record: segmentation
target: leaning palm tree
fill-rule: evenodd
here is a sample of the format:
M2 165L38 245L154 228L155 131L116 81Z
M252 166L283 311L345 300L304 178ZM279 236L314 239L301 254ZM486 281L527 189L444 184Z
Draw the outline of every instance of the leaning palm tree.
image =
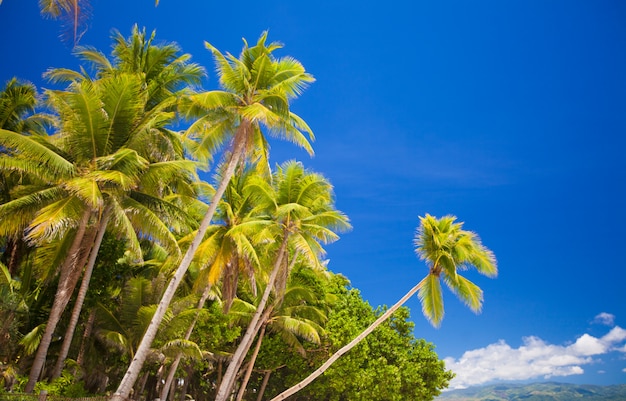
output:
M441 323L444 313L441 280L473 311L477 313L482 309L483 296L482 289L458 273L473 266L479 273L494 278L497 274L497 267L494 254L483 245L476 234L462 229L464 223L458 223L453 215L438 219L428 214L424 217L420 217L420 224L415 239L416 251L420 258L425 261L429 270L428 274L402 298L352 341L340 349L310 375L297 384L271 399L271 401L284 400L306 386L323 373L340 357L351 349L376 328L417 292L422 305L422 310L427 320L437 328Z
M267 160L266 139L261 130L262 125L272 135L287 139L304 148L312 154L312 149L303 132L313 138L311 130L302 119L290 111L289 101L298 96L313 79L298 61L290 57L278 59L271 54L283 46L278 43L266 44L267 32L261 35L255 46L249 47L246 42L239 58L223 54L206 42L207 48L213 53L217 66L220 83L223 89L193 95L183 99L181 106L188 118L197 118L187 131L190 138L199 138L198 146L194 148L196 156L206 159L227 140L232 139L230 150L226 152L226 165L221 181L193 240L190 244L167 288L139 347L112 399L126 400L138 376L165 312L194 257L195 253L203 239L226 188L237 167L249 157Z
M321 270L326 269L319 259L325 252L321 244L332 243L339 238L337 233L350 229L348 218L341 212L335 209L332 186L322 175L307 171L300 162L289 161L278 167L273 176L271 185L266 179L259 178L250 185L255 193L268 204L267 208L271 222L259 235L272 240L270 244L272 265L263 295L258 302L256 310L225 372L216 396L216 401L225 401L233 389L237 374L252 343L265 321L264 317L268 311L268 302L272 293L279 303L283 297L292 264L289 260L294 261L299 257L312 267Z

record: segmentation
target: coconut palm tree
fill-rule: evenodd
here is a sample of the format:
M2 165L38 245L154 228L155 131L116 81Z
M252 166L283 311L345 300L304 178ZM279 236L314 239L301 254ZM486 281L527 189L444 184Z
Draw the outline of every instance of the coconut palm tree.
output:
M117 223L112 226L129 238L136 238L135 229L139 223L144 234L162 243L174 253L178 252L176 241L165 222L141 202L133 193L141 194L141 179L149 170L151 163L136 150L125 147L134 134L169 122L171 118L164 118L163 113L150 113L147 117L141 100L147 98L141 95L143 81L139 75L122 74L93 81L74 82L68 91L48 92L49 103L59 112L61 124L58 136L53 137L59 150L74 167L71 175L57 178L55 182L56 199L40 210L30 224L28 238L32 241L45 242L61 236L68 221L79 221L72 249L67 260L71 266L61 270L62 278L50 319L31 372L31 388L38 375L47 351L47 338L51 337L61 313L67 304L90 251L94 263L101 239L111 218ZM190 175L195 173L189 162L171 161L153 168L179 175L184 168ZM129 243L137 258L141 258L141 253L136 239ZM92 236L85 235L89 220L93 220Z
M241 401L243 397L252 372L267 329L280 335L285 343L297 350L301 355L305 354L304 347L300 341L302 339L316 344L320 344L320 335L323 331L321 324L326 321L326 315L321 307L322 301L316 298L317 294L303 282L290 278L288 282L282 299L274 299L266 309L261 319L261 328L257 336L256 344L248 362L237 396L236 401ZM257 309L255 305L238 298L233 306L231 313L241 316L246 323Z
M113 63L95 49L81 48L76 52L81 58L93 65L97 72L98 81L104 81L126 75L139 76L147 88L142 88L141 94L146 97L140 104L147 121L151 118L160 122L141 127L141 122L121 106L119 113L129 119L114 122L118 126L111 134L113 146L123 144L122 153L128 148L135 150L151 163L142 172L139 183L125 195L131 195L125 203L132 199L137 202L132 209L136 210L139 205L147 206L153 210L168 211L159 213L159 217L173 229L186 219L187 225L192 224L170 201L172 196L195 195L195 191L189 187L190 181L197 181L192 164L183 161L183 148L179 137L167 128L167 123L171 121L171 113L180 90L184 91L187 86L198 84L204 73L201 67L190 63L188 54L180 55L180 49L174 44L153 45L154 33L149 37L135 25L129 38L124 38L118 31L114 35ZM111 217L122 227L128 228L125 237L132 236L132 227L138 224L119 224L125 220L122 210L115 203L105 210L83 279L62 347L51 378L59 377L87 291L98 248ZM73 82L84 82L88 77L66 69L56 69L47 74L55 80L69 80ZM172 212L182 218L175 222ZM113 211L117 212L115 217L111 215Z
M321 244L334 242L339 238L337 232L348 230L350 226L346 216L334 208L333 190L330 184L322 175L305 170L301 163L290 161L278 167L273 176L271 185L266 179L257 178L251 185L257 195L267 203L272 224L265 229L272 234L260 233L268 238L273 237L273 265L269 275L264 293L258 303L257 308L245 333L227 368L217 393L216 401L225 401L233 387L236 377L245 357L262 325L271 293L274 292L276 298L282 299L289 274L289 256L293 262L298 256L315 269L325 269L319 258L325 254ZM290 248L294 252L290 256Z
M51 116L34 112L38 103L36 89L33 84L21 82L14 78L7 82L0 93L0 129L27 135L38 135L45 134L45 126L50 124L54 121ZM31 182L29 176L22 173L18 167L20 163L28 163L28 160L16 160L15 156L5 149L0 152L0 205L19 197L18 193L28 186L36 185L36 182ZM26 250L26 245L23 239L22 232L18 230L10 234L4 230L4 253L1 258L8 268L9 274L15 274L21 259Z
M41 14L46 17L62 20L66 28L62 34L62 39L67 42L71 42L75 47L87 29L87 22L90 16L91 6L89 0L39 0ZM155 6L158 6L159 0L155 0ZM0 0L0 4L3 2Z
M266 44L267 33L263 33L255 46L250 47L246 42L239 58L223 54L206 42L207 48L212 52L218 67L219 81L223 89L193 95L182 99L182 107L188 118L197 118L187 131L189 138L200 138L198 145L193 149L196 156L208 160L216 149L228 140L232 140L221 182L217 188L208 210L166 290L133 360L112 399L117 401L126 399L138 376L159 324L183 277L193 260L195 253L204 237L226 188L237 167L247 158L267 159L266 139L261 130L262 125L271 134L291 141L312 153L312 149L303 132L313 137L311 130L302 119L290 111L289 101L298 96L313 78L296 59L288 57L277 59L272 53L283 46L277 43Z
M420 217L420 223L414 242L418 256L426 262L429 271L427 275L403 297L353 340L339 350L309 376L271 400L276 401L285 399L306 386L323 373L340 357L351 349L389 317L412 296L417 292L422 305L422 310L427 320L437 327L441 324L444 313L441 280L473 311L477 313L482 309L483 295L482 290L476 285L460 275L458 271L463 271L473 267L481 274L491 277L497 276L497 268L494 254L481 243L480 239L475 233L461 229L464 223L456 222L455 216L446 216L440 219L427 214L425 217Z
M224 312L228 312L236 292L239 274L243 275L248 278L251 288L255 289L255 274L258 270L260 264L255 245L248 234L254 232L257 227L266 223L258 218L256 209L250 191L246 191L246 184L256 172L250 168L231 179L217 212L217 222L209 227L205 239L199 247L193 262L199 273L194 285L202 295L197 306L198 312L203 308L214 285L222 278L221 293ZM182 354L175 358L170 367L165 384L161 390L160 400L166 400L177 369L181 359ZM189 340L196 322L194 318L187 331L184 339ZM196 233L194 232L179 241L183 246L190 241ZM246 230L241 230L239 226L245 226ZM215 179L221 180L219 173Z
M144 227L138 231L153 239L164 241L175 255L179 251L170 229L181 224L173 222L185 213L159 199L171 192L168 185L176 177L184 182L175 186L178 190L195 177L195 167L191 162L182 160L183 148L180 138L165 127L176 117L173 111L177 101L175 90L190 82L198 82L202 72L198 67L187 65L188 56L176 57L176 46L166 46L163 52L151 44L153 37L147 40L144 33L135 29L128 42L119 38L115 50L124 55L111 63L92 49L80 49L79 55L97 65L98 79L94 80L84 73L63 69L52 70L47 75L54 81L69 82L68 90L47 91L48 102L60 115L60 132L38 147L28 138L0 134L3 145L25 154L31 152L31 160L45 158L61 163L40 177L51 185L47 192L31 194L18 202L2 205L8 209L25 211L14 227L21 228L27 223L30 241L45 241L66 236L67 228L78 227L62 272L58 295L33 367L27 390L32 388L42 366L48 347L47 343L74 288L90 252L94 262L99 244L93 243L104 234L110 218L116 222L115 228L134 238L136 223ZM133 46L138 58L132 67L124 48ZM140 259L140 251L137 240L131 242L132 249ZM90 220L97 222L86 238L86 226ZM58 374L65 355L62 356L56 370ZM158 219L168 214L166 222ZM43 199L48 205L41 209ZM41 154L33 153L36 148Z

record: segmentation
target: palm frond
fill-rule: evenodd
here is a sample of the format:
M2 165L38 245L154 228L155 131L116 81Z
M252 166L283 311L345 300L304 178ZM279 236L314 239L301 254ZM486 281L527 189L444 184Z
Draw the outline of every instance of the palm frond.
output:
M84 203L74 196L70 196L52 203L42 208L30 224L27 230L26 240L33 243L38 243L61 237L69 230L75 227L80 218L84 213L85 207Z
M20 156L37 162L49 169L49 171L61 177L70 177L74 176L76 172L73 164L58 154L31 138L9 130L0 129L0 146L18 153Z
M430 321L433 326L437 327L440 325L444 315L443 298L441 289L441 285L439 277L433 274L430 274L424 279L423 283L418 292L418 297L421 302L424 316Z
M34 328L28 333L20 340L19 344L23 347L25 355L31 355L38 349L39 345L44 333L45 329L46 323L42 323Z
M467 279L459 275L456 276L456 279L453 279L447 275L444 276L444 281L453 293L457 295L461 301L467 305L473 312L477 313L481 312L483 300L483 291L478 286Z

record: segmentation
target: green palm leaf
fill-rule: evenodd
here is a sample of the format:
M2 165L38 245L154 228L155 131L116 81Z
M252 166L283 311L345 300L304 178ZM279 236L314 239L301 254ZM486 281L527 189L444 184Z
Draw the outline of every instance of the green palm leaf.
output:
M429 274L424 280L423 283L418 292L418 297L421 302L424 315L435 327L439 326L443 318L444 312L442 291L439 277L433 274Z
M0 129L0 146L17 152L20 156L41 164L47 168L52 173L61 177L72 177L75 173L75 168L72 163L61 156L57 153L42 145L37 141L18 133L2 129Z

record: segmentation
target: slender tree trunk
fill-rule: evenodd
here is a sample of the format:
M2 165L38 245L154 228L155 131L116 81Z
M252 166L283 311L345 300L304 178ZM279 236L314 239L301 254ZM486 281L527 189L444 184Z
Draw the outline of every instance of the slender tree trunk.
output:
M258 337L257 342L244 376L237 396L236 401L241 401L246 390L247 385L252 373L256 359L258 355L266 329L267 325L265 322L261 327Z
M8 261L6 265L9 272L12 277L16 275L19 266L24 254L24 248L26 248L24 241L19 238L9 238L7 245L7 250L10 250L9 257Z
M286 253L287 244L289 237L287 231L285 230L280 248L277 255L277 259L271 273L262 298L257 306L254 316L249 324L245 334L235 352L229 364L217 393L215 401L225 401L230 393L235 382L236 374L244 360L245 356L249 349L255 336L260 328L259 321L260 321L282 263L283 258Z
M111 397L111 401L126 401L131 390L142 368L152 343L157 333L160 324L179 285L192 261L196 251L200 244L210 224L218 205L245 150L245 143L250 125L250 121L244 120L237 131L232 154L220 184L202 221L197 232L174 275L166 288L150 323L125 374L116 391Z
M186 379L181 390L180 399L180 401L185 401L186 399L187 391L190 383L193 377L194 370L194 366L191 363L187 365L186 372L187 374Z
M87 342L91 336L91 334L95 320L96 315L95 312L95 308L92 308L90 311L86 326L82 338L81 345L76 362L82 369L84 361L84 356Z
M410 298L422 287L426 280L426 277L415 286L402 298L382 315L373 323L353 340L335 353L322 365L311 374L300 382L270 400L271 401L276 401L283 400L301 390L326 371L337 359L350 350L388 318L401 306Z
M262 401L263 395L269 381L270 375L271 377L272 370L266 370L265 373L256 401Z
M178 353L175 359L172 363L170 367L168 375L165 383L160 393L160 397L161 401L167 401L167 396L168 392L173 380L177 369L179 364L182 357L182 353ZM199 316L200 311L203 307L210 294L211 287L209 284L205 289L199 301L197 306L197 310L193 320L190 325L185 335L185 340L189 340Z
M68 253L61 267L60 277L55 297L46 326L31 368L28 381L25 387L25 393L32 393L40 375L43 369L46 357L54 332L64 310L71 296L80 275L81 267L79 262L81 247L91 212L86 211L82 217L75 234L74 239Z
M79 289L70 320L56 363L51 376L51 380L60 377L64 363L69 351L75 330L89 286L90 281L98 254L106 229L111 212L111 208L106 208L101 219L97 234L90 253L89 260L85 269L81 285Z

